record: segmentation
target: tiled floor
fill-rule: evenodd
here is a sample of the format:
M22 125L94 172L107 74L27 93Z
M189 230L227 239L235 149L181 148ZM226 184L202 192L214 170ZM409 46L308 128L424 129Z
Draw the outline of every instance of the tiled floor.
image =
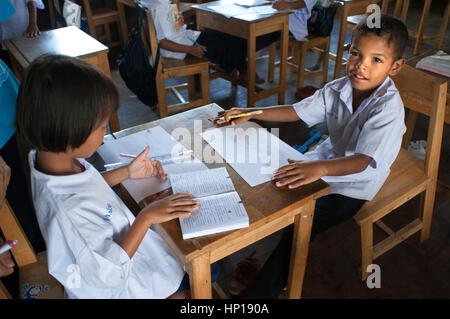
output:
M437 193L431 236L425 243L419 244L417 236L413 236L375 261L381 268L381 288L368 289L367 284L359 280L359 229L352 219L320 235L311 243L303 290L303 298L450 298L450 199ZM113 79L120 88L122 100L119 116L121 127L126 128L157 119L158 115L138 100L126 87L112 61L111 65ZM276 245L280 234L276 233L269 237L222 260L219 284L225 288L229 278L237 263L255 249L257 259L264 261ZM211 100L224 108L237 107L245 107L246 99L246 89L240 87L233 89L229 83L220 79L211 81ZM386 218L386 222L395 230L403 221L415 218L419 202L417 198ZM450 186L450 149L449 128L446 124L444 131L439 178ZM307 128L300 122L281 129L281 138L286 138L288 143L301 145L307 138ZM439 30L442 11L438 1L434 1L427 28L427 32ZM417 28L421 1L412 1L407 21L408 27ZM295 102L295 74L288 72L286 98L286 105ZM257 61L258 75L266 77L267 71L267 51L262 50ZM426 138L425 131L428 119L420 117L418 122L414 140ZM276 95L257 102L255 106L269 106L277 104ZM339 24L335 23L332 38L332 51L336 52L337 33ZM450 35L448 31L442 49L450 53ZM406 53L406 58L411 57L414 42L411 38ZM312 78L304 83L319 86L319 79ZM374 230L375 241L383 238L382 232ZM329 72L329 79L331 81L334 63L330 61ZM425 43L420 52L424 52L434 47ZM307 63L315 63L315 57L310 56Z

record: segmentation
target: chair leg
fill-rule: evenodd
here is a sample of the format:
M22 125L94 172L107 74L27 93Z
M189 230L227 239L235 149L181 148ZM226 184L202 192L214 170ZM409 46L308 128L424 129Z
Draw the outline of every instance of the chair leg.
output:
M323 58L323 63L322 80L322 85L323 85L327 82L328 76L328 65L329 61L328 57L330 49L330 38L325 46L325 50L323 54L319 56L322 60Z
M202 71L200 75L201 79L200 79L202 95L202 98L205 104L207 104L211 103L210 96L210 90L209 71L209 65L205 65L202 69Z
M373 224L371 220L360 225L361 229L361 280L364 281L368 278L367 268L368 266L373 263Z
M196 96L196 90L195 75L189 75L187 76L188 88L188 92L189 102L191 102L195 100Z
M432 218L435 198L436 186L436 182L429 184L427 188L423 194L422 192L421 199L421 212L422 228L420 234L420 241L421 243L429 238L431 229Z
M445 34L447 30L448 21L450 16L450 1L448 1L445 11L444 16L443 14L443 19L441 23L441 27L439 35L439 40L437 43L437 48L435 49L439 50L441 48Z
M168 107L166 97L166 92L164 82L164 78L163 80L162 76L157 76L156 79L156 86L157 90L158 102L160 114L160 118L164 118L168 116Z
M306 58L307 50L306 45L301 45L298 50L299 50L298 72L297 81L297 89L303 87L304 77L305 70Z
M275 42L271 44L269 50L269 59L268 64L269 62L268 69L268 82L271 83L274 81L274 71L275 65L276 47L276 42Z
M425 0L425 3L417 34L417 36L413 53L414 56L418 54L419 51L423 41L422 42L423 38L425 26L428 16L432 0Z
M333 79L337 79L340 78L341 69L342 65L342 59L344 51L344 47L345 37L347 29L346 21L348 14L348 8L344 6L344 9L342 13L341 22L338 41L337 48L337 52L336 56L334 76Z

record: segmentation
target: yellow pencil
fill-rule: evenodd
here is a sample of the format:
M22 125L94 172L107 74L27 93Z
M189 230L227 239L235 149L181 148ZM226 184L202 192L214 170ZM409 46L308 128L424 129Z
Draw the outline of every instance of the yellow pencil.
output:
M235 119L237 118L249 116L254 115L262 114L264 112L261 110L257 110L259 111L254 111L246 113L242 113L235 115L233 115L229 116L229 120ZM226 118L222 116L216 120L223 120Z

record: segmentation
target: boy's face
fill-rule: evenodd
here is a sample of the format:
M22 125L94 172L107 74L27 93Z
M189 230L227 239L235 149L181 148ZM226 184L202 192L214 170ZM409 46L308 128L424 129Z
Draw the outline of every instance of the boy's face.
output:
M395 60L393 43L389 46L386 38L378 36L372 33L369 33L358 37L354 39L349 50L347 65L347 74L354 89L361 91L370 91L376 89L385 80L388 75L392 76L398 73L404 63L404 59Z

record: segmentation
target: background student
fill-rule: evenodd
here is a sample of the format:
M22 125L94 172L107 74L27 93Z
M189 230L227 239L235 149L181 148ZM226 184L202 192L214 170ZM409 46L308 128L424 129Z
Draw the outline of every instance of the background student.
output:
M83 60L61 56L48 55L37 58L29 67L19 89L16 118L18 132L33 149L29 155L33 197L39 224L46 242L49 271L64 287L68 298L165 298L173 295L179 288L185 273L158 234L149 227L153 224L164 222L175 218L188 216L199 207L199 202L191 199L189 194L183 193L167 196L167 190L155 201L146 207L135 217L111 188L127 178L145 178L156 175L162 182L166 177L160 162L147 158L148 147L128 165L101 174L84 159L91 156L102 143L111 114L119 108L120 100L118 90L113 81L99 69ZM188 296L186 291L173 296Z
M235 119L230 122L236 124L252 119L282 122L289 122L301 119L309 126L322 122L326 122L330 137L314 150L305 154L311 160L305 163L293 161L277 170L272 178L276 186L294 189L322 178L332 186L331 194L317 199L311 235L312 240L319 233L354 216L365 202L372 199L381 187L389 174L391 165L397 157L405 130L403 104L399 93L390 77L398 73L404 63L403 52L408 40L408 32L403 22L391 16L381 15L379 28L370 28L364 19L353 30L347 65L347 75L327 84L312 96L293 105L265 108L263 114ZM288 271L293 228L289 226L284 232L281 240L247 292L249 297L268 297L277 298L286 284ZM216 121L218 125L228 124L228 116L248 111L248 109L234 109L224 112L225 119Z

